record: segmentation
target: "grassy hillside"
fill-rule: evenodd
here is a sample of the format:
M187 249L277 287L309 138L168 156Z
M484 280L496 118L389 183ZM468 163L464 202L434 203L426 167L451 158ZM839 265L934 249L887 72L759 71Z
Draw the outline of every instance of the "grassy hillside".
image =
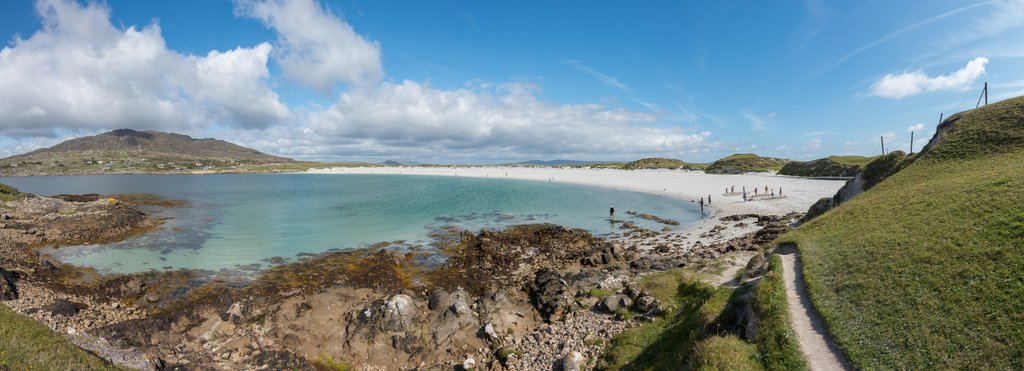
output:
M631 170L636 169L701 169L705 166L698 164L689 164L681 160L665 158L646 158L634 161L625 164L622 168Z
M843 165L854 165L861 166L865 165L870 162L878 156L873 156L869 157L865 156L857 156L853 155L845 156L833 155L827 157L827 159Z
M858 369L1024 369L1024 262L1024 98L1016 98L952 116L943 124L951 130L939 130L944 140L921 154L908 166L857 197L778 239L779 243L796 243L800 251L811 298L836 340Z
M51 331L42 324L28 317L15 313L4 305L0 304L0 369L25 370L106 370L115 368L101 359L86 352L75 346L58 334Z
M747 172L759 172L778 171L790 160L768 157L764 157L754 154L735 154L716 161L705 169L706 173L719 174L735 174Z
M838 156L834 155L829 157L808 161L793 161L786 164L777 172L781 175L812 177L852 177L856 175L857 171L877 157L851 156Z

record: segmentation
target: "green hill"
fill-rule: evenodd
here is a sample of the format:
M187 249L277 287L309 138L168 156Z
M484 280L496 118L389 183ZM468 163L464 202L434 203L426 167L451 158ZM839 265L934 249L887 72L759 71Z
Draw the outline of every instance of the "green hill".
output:
M795 244L799 249L810 296L836 341L858 369L1024 369L1024 263L1024 98L1015 98L951 116L940 125L933 140L917 157L902 161L899 171L862 193L778 239L778 244Z
M827 159L843 165L854 165L861 166L865 165L870 162L879 156L870 156L872 157L851 155L847 156L832 155L826 158Z
M712 174L736 174L748 172L762 172L779 171L790 160L768 157L764 157L754 154L735 154L716 161L706 168L705 171Z
M877 157L851 156L834 156L808 161L793 161L788 163L779 170L778 174L782 175L812 177L854 177L862 167Z
M698 164L689 164L681 160L665 158L646 158L634 161L625 164L622 168L631 170L638 169L700 169L703 167Z

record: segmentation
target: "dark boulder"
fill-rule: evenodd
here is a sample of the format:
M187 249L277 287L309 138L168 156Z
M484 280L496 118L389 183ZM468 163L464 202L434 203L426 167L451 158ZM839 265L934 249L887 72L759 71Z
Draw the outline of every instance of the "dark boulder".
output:
M80 309L85 306L63 299L57 299L52 303L42 308L47 311L53 314L67 317L71 317L78 313Z
M561 320L570 310L573 302L568 292L568 286L566 282L558 273L553 270L546 269L540 272L530 286L531 296L531 300L534 306L547 322L557 321Z
M18 293L15 285L14 274L5 270L0 267L0 301L13 300L18 299Z

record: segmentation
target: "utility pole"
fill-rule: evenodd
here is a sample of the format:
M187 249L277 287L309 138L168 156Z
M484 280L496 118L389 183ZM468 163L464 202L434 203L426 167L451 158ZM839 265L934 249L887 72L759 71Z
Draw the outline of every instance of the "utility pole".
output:
M882 155L885 155L886 151L885 152L884 140L884 136L880 136L881 145Z
M980 105L983 97L986 106L988 103L988 93L987 82L985 82L984 85L983 90L980 96L976 105L977 109Z
M911 151L907 154L913 154L914 134L913 130L912 132L911 130L910 150Z

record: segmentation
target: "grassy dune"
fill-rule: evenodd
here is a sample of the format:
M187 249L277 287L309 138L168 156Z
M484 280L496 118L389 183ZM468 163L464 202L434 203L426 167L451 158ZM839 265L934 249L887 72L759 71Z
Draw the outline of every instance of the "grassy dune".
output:
M867 157L865 156L856 156L854 155L846 156L833 155L826 158L836 162L843 165L856 165L861 166L865 165L870 162L878 156Z
M779 238L778 242L798 244L812 301L840 346L859 369L1024 369L1024 259L1024 99L1018 98L952 116L957 127L936 147L867 192Z
M716 161L708 166L705 171L709 173L720 174L736 174L746 172L761 172L778 171L790 160L768 157L764 157L754 154L734 154Z

